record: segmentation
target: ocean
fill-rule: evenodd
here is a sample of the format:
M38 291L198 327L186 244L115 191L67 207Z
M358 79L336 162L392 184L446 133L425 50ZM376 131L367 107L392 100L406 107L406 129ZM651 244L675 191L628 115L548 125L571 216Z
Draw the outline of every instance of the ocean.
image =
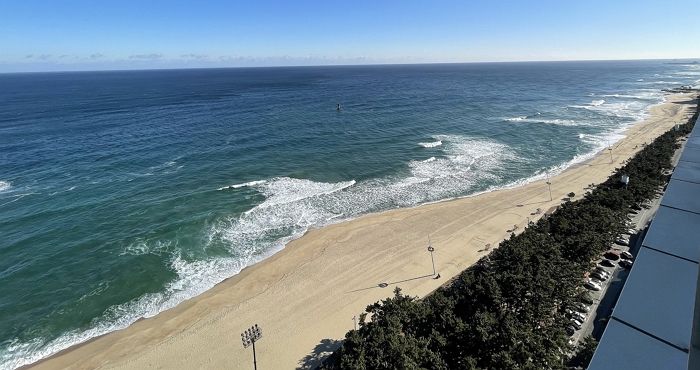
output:
M14 369L99 335L124 328L140 318L152 316L198 294L283 248L285 244L313 228L392 208L408 207L517 185L552 175L588 158L623 137L622 130L645 117L650 106L663 102L664 89L700 83L700 64L672 61L610 61L261 68L0 74L0 369Z

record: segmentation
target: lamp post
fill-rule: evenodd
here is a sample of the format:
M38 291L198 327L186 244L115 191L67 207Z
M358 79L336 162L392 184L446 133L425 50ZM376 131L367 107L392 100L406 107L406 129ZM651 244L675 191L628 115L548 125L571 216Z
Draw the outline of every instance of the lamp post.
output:
M427 249L430 253L432 265L433 270L433 274L431 275L435 275L436 273L434 261L433 252L436 250L432 247L431 242L429 237L429 244Z
M253 351L254 369L257 370L257 366L255 346L255 342L262 338L262 332L260 327L256 324L242 333L241 332L241 337L244 348L251 346Z
M553 199L551 189L551 182L549 180L549 175L547 178L546 184L548 185L549 197L550 198L549 201L552 201Z

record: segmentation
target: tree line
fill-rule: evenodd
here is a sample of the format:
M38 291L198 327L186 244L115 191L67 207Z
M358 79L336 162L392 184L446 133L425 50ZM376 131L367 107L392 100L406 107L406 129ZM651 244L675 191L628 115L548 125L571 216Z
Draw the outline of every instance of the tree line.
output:
M532 224L519 235L513 234L489 254L423 299L404 295L399 288L395 289L394 296L368 306L360 318L358 329L349 331L340 347L320 365L322 369L564 369L581 361L581 355L569 356L573 349L568 343L566 311L578 303L587 293L583 286L583 275L594 266L594 260L611 246L615 240L626 230L630 209L642 206L666 186L670 177L671 159L679 145L679 140L690 133L698 116L697 112L688 122L663 134L647 145L611 175L605 182L589 190L580 200L564 202L556 211ZM591 352L596 342L584 341L586 353ZM629 176L629 185L620 182L621 174Z

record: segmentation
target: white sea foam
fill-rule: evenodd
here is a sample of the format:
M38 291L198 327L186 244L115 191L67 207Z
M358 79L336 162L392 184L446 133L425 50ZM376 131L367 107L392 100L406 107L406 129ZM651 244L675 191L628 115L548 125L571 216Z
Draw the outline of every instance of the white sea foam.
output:
M170 240L155 240L155 241L142 238L138 238L132 242L125 247L119 255L136 255L134 256L149 254L162 254L172 250L173 242ZM177 244L177 239L175 239L175 247Z
M54 191L56 192L49 193L49 196L52 196L61 193L73 191L76 187L77 186L72 186L64 190Z
M676 75L685 76L700 76L700 71L683 71L679 72L675 72Z
M519 123L537 123L554 125L567 126L579 126L587 124L583 122L578 122L573 120L567 119L554 119L540 118L541 114L537 114L533 116L520 116L502 119L505 121Z
M637 94L604 94L599 96L605 97L609 97L625 99L649 100L658 100L664 95L654 90L654 92L641 92Z
M41 338L37 338L29 342L21 342L14 340L8 345L6 352L0 352L0 369L8 370L30 364L76 344L84 342L92 338L114 331L126 328L139 319L151 317L207 290L227 278L240 272L247 262L252 262L233 258L226 258L189 262L185 260L179 255L175 255L169 264L178 277L166 286L162 292L146 294L138 299L122 304L110 307L102 316L92 321L94 325L86 330L76 330L70 331L53 340L47 342Z
M659 80L655 81L649 81L645 82L645 84L652 85L676 85L679 83L676 81L670 81L662 80Z
M443 144L442 141L438 140L437 141L429 142L419 142L418 145L419 145L426 148L431 148L440 146Z
M603 99L599 100L594 100L589 104L592 106L599 106L604 104L605 102L605 100L601 100Z
M646 116L646 112L650 104L636 99L630 100L622 100L617 102L583 105L570 105L569 108L584 109L608 116L626 118L630 118L636 120L641 120ZM601 101L593 101L598 103Z
M3 192L8 190L12 187L10 182L6 181L0 181L0 192Z
M136 240L124 249L123 254L173 253L169 266L178 276L160 292L147 294L135 300L109 308L102 317L93 320L93 326L84 331L71 331L49 342L41 339L23 343L15 341L9 345L5 353L0 353L0 368L10 369L35 362L70 346L109 332L125 328L142 317L151 317L207 290L225 279L238 273L245 267L275 253L290 241L301 236L309 229L352 218L365 213L401 206L409 206L461 196L486 179L498 184L502 174L498 173L504 164L519 159L508 146L495 141L453 135L435 136L441 155L422 160L410 161L405 173L357 182L353 180L330 183L284 177L253 181L223 187L218 190L249 187L265 197L264 201L244 213L219 220L206 230L205 248L211 245L223 245L231 256L198 260L180 255L179 249L158 241ZM499 187L517 186L555 174L574 164L584 161L620 138L619 132L596 135L581 134L580 140L594 147L592 151L584 153L561 165ZM587 109L601 109L612 104L589 105Z
M505 121L514 122L520 122L525 120L529 117L527 116L516 116L518 117L504 118Z
M238 189L238 188L249 187L262 184L265 183L265 180L255 180L257 181L252 181L244 183L236 184L231 185L218 188L217 190Z

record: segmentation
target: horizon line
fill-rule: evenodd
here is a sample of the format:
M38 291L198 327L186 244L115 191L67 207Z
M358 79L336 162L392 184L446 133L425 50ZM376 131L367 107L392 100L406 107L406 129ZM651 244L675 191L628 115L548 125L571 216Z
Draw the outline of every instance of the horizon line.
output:
M21 74L39 74L62 73L110 72L136 72L159 71L200 70L242 69L303 68L344 67L396 66L442 65L484 64L506 64L510 63L514 64L523 63L559 63L582 62L615 62L638 61L692 61L695 63L700 63L700 57L681 57L677 58L642 58L620 59L577 59L543 60L483 61L447 62L431 62L383 63L351 64L329 64L307 65L294 64L284 65L254 66L233 66L211 67L194 67L172 68L168 67L158 68L139 68L131 69L127 68L119 69L96 69L74 70L36 71L28 71L0 72L0 75Z

